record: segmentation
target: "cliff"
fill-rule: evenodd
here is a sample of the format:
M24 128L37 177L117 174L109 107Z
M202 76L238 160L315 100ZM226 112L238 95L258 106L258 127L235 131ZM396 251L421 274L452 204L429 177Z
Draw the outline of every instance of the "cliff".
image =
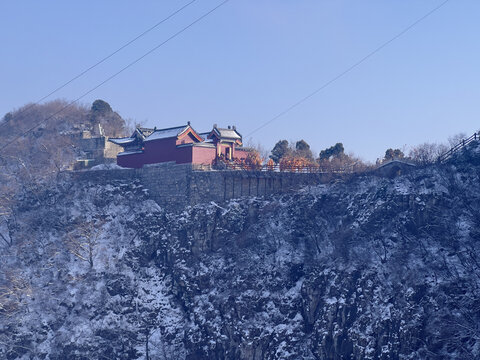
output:
M19 199L7 223L2 223L0 230L6 239L1 250L0 335L0 357L8 359L206 359L433 359L450 358L473 359L480 357L480 243L480 149L473 147L447 164L427 167L393 179L372 176L357 176L346 181L307 187L294 193L199 204L174 213L158 205L139 181L115 179L100 183L65 179L36 193L27 193Z

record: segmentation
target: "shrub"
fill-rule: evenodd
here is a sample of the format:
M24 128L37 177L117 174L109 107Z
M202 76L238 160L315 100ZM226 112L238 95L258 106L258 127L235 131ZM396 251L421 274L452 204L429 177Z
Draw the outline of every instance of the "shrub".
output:
M418 164L422 165L426 165L434 163L440 155L449 150L446 145L433 143L424 143L414 147L410 150L409 155L412 161Z

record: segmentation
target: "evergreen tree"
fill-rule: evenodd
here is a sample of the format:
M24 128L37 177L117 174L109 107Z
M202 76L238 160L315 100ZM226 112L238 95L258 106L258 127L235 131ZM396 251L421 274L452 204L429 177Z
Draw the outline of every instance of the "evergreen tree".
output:
M402 159L405 157L403 152L399 149L394 149L390 148L386 150L384 158L384 162L386 161L390 161L396 159Z
M114 112L110 105L106 102L102 100L98 99L93 102L90 111L90 119L92 130L96 133L98 130L98 124L100 124L104 131L106 136L121 136L126 134L126 122L122 119L118 113Z
M290 152L288 140L279 140L275 145L271 152L271 155L269 156L275 163L279 163L281 159L285 156Z
M302 157L309 160L313 160L313 155L309 145L306 141L302 139L302 140L296 142L296 154L298 157Z
M9 112L5 114L3 118L3 122L10 122L13 117L13 116L11 112Z
M344 147L342 143L336 143L335 145L321 151L319 155L319 161L328 160L332 158L340 158L344 157Z
M102 100L98 99L92 103L91 110L91 112L93 116L103 116L112 112L114 112L113 111L110 105L106 102Z

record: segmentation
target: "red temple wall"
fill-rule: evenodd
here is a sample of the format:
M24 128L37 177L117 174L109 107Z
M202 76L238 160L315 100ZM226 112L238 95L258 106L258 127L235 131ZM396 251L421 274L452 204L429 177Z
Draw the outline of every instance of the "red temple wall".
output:
M176 163L180 164L187 163L192 163L193 154L193 147L189 146L185 147L183 147L175 148L176 152L175 159Z
M198 164L212 164L216 157L216 150L215 148L203 147L192 147L193 153L193 163Z
M162 162L175 161L176 159L176 138L167 138L165 139L161 139L150 141L144 142L144 164L150 164Z
M248 151L242 150L238 148L236 148L235 151L235 158L242 160L244 160L246 159L248 155Z
M117 164L122 167L131 168L141 168L143 165L143 153L132 153L134 154L122 155L117 155Z

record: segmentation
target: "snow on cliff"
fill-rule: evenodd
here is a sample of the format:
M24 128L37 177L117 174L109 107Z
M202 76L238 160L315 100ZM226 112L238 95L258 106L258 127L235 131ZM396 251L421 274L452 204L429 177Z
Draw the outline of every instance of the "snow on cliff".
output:
M388 179L371 176L359 176L346 182L306 188L296 193L268 198L246 198L223 204L208 203L185 209L182 213L168 213L149 198L148 193L137 183L77 184L66 181L41 193L28 194L17 204L14 217L0 228L14 243L1 249L0 308L0 358L11 359L386 359L480 358L480 352L480 229L480 163L474 156L467 161L417 170L409 175Z

